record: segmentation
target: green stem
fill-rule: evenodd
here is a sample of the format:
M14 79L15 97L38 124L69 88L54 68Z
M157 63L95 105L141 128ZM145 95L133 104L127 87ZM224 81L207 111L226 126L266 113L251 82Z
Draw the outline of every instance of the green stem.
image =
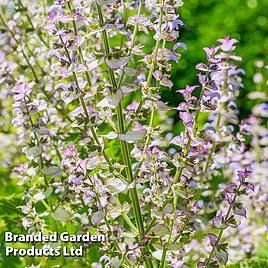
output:
M208 267L209 263L210 265L211 258L212 258L217 247L221 240L224 230L225 229L221 229L218 236L216 241L215 244L214 244L209 256L207 260L205 265L207 265L204 267ZM224 221L225 223L228 219L230 215L232 207L232 205L235 201L237 197L239 191L241 187L241 184L240 184L232 201L230 205L229 203L229 207L226 215L224 219Z
M79 45L78 50L79 56L81 61L83 65L86 65L85 62L83 54L83 52L80 46ZM89 72L90 71L86 71L85 74L87 81L89 86L91 86L91 82ZM73 27L75 34L75 36L78 36L77 25L76 27L76 23L73 19L72 24L73 22ZM68 7L71 13L72 11L71 0L68 0L67 3Z
M150 84L152 79L153 73L155 68L155 64L158 53L159 48L161 40L161 37L157 39L154 52L153 55L153 57L150 69L148 75L146 83L146 87L149 87ZM161 32L163 21L163 12L164 0L162 0L160 12L159 22L160 32L161 34L162 30Z
M139 202L138 195L136 187L130 189L130 194L133 207L134 214L136 222L139 231L140 239L144 233L144 227L143 223L141 210ZM120 144L123 158L126 168L127 177L130 182L133 182L133 176L131 166L129 150L128 145L125 141L120 140ZM116 110L117 114L119 129L120 133L124 133L124 120L122 106L121 101ZM104 28L102 31L102 38L106 55L109 59L110 51L107 32ZM108 67L110 79L113 87L113 92L116 92L117 88L117 84L113 70L107 66ZM103 29L104 25L104 21L102 11L100 6L97 2L96 4L100 25ZM147 267L153 267L153 263L151 259L145 261ZM146 246L144 253L148 252L149 250Z
M131 119L128 125L126 126L125 131L129 130L133 125L135 121L135 119ZM143 104L143 100L141 100L136 111L135 112L136 116L140 111L141 109Z
M209 167L212 159L213 153L215 152L216 146L216 140L214 139L212 144L212 148L209 155L205 166L204 167L203 172L205 173ZM219 132L220 124L222 116L220 109L219 111L216 124L216 134L220 133ZM225 73L224 83L223 87L223 91L225 91L227 90L228 82L228 70L226 70ZM221 104L220 108L222 108L224 105L225 104Z
M40 164L40 171L41 173L44 165L43 163L42 152L42 147L40 143L37 135L35 131L34 126L31 115L30 116L30 112L28 108L26 98L24 98L25 106L27 115L29 119L30 125L36 141L38 148L41 149L40 156L39 154Z
M35 71L28 58L23 49L23 47L21 47L21 51L23 55L23 56L32 72L36 82L38 83L39 81L38 77ZM1 14L0 15L0 19L3 24L7 30L11 35L18 47L20 46L20 43L16 38L13 32L9 28Z
M23 4L21 0L18 0L18 2L21 7L24 11L26 15L26 17L28 21L31 26L33 31L35 31L38 35L40 39L45 45L48 49L49 47L49 46L44 40L41 35L39 30L35 28L29 15L28 14L27 9ZM46 73L44 69L42 67L37 59L35 59L36 64L40 69L43 74L47 74L50 78L52 78L49 73ZM35 56L32 49L29 48L27 40L26 40L25 44L24 44L26 48L27 49L29 54L35 58ZM20 43L16 40L15 39L13 34L13 37L18 46L19 44ZM26 59L27 63L29 62Z
M123 0L124 8L124 28L128 27L127 26L128 12L127 6L128 4L128 0L124 3L124 2ZM125 37L126 36L122 34L121 36L120 45L120 50L122 50L123 44Z
M138 19L135 23L134 29L131 41L131 44L127 54L127 56L130 56L133 50L138 31ZM119 89L120 88L124 78L125 74L125 73L124 69L123 69L117 85L117 89ZM140 16L141 12L142 5L142 1L140 1L138 11L137 16Z
M106 224L107 228L110 233L113 233L112 229L109 222L107 218L107 210L101 206L102 207L102 211L105 224ZM123 257L124 261L129 265L131 265L129 261L125 256L123 252L121 250L117 241L115 239L113 242L115 246L115 247ZM100 197L99 193L96 192L96 198L98 203L101 204ZM94 188L95 186L92 180L88 174L87 175L87 170L86 173L86 177L88 178L91 183ZM80 168L83 169L81 165L79 163Z
M156 43L155 48L153 54L152 64L151 64L147 78L146 85L145 87L147 88L150 86L153 74L155 68L155 64L158 53L159 48L161 39L159 38ZM162 2L162 6L160 11L160 15L159 22L160 32L161 32L163 21L163 10L164 0ZM136 114L138 114L142 107L143 103L143 97L140 102L136 111ZM136 120L132 119L126 128L127 130L130 129L135 121ZM165 40L163 43L163 46L165 46ZM142 2L141 0L140 3ZM132 44L134 44L133 42ZM140 10L139 11L140 13ZM138 27L138 24L137 25Z
M145 235L146 233L147 235L154 226L157 221L157 218L153 218L149 225L147 227L145 231Z
M167 250L166 246L164 246L161 259L160 263L159 268L163 268L165 264L166 254L167 256Z
M182 167L178 167L176 170L176 172L173 180L173 184L177 183L177 182L180 178L185 167L187 166L188 162L188 158L187 158L184 163L184 166ZM192 130L193 137L194 135L195 137L198 127L198 120L200 112L200 107L199 107L195 114ZM189 134L189 136L188 141L185 148L183 155L184 158L186 158L189 152L192 139ZM174 220L171 220L170 227L169 226L168 244L170 241L173 230L174 224ZM166 247L164 247L161 260L160 266L161 268L164 267L165 260L166 256ZM175 212L178 199L178 197L175 193L173 200L173 211ZM204 88L203 86L200 94L199 101L200 102L201 100L204 92ZM168 201L168 200L164 203L163 207L165 207L165 206ZM171 190L170 191L171 187L168 191L167 196L168 196Z
M79 100L81 105L88 121L90 121L90 116L89 116L85 102L82 95L81 97L80 95ZM89 127L93 137L98 146L102 147L101 146L101 144L99 140L95 130L93 126ZM77 76L75 72L72 72L72 75L75 82L75 84L78 90L82 93L80 88ZM112 163L110 162L109 158L105 152L106 151L102 150L102 154L106 161L109 166L112 167ZM64 44L64 43L61 37L59 38L64 46L65 51L69 60L71 60L71 58L68 50Z
M184 167L180 167L176 169L176 172L173 180L173 184L174 182L176 183L180 178L182 174L184 168L187 165L188 161L187 159L184 166ZM199 107L195 115L194 122L192 130L195 136L197 130L198 120L200 112L200 107ZM185 157L186 157L189 151L191 142L192 140L190 136L185 149L184 152ZM163 204L160 210L161 211L164 209L168 202L169 201L168 198L167 198L165 202ZM199 101L200 101L203 95L205 88L203 87L200 94ZM149 226L153 227L155 222L156 222L156 219L154 218L149 225ZM171 191L171 188L170 187L166 195L166 196L170 196L169 195ZM174 202L173 203L174 205Z
M125 210L121 210L121 214L123 218L124 218L126 222L133 231L138 235L139 235L139 232L135 225L134 225L128 216ZM118 198L116 198L116 200L119 206L121 207L121 204Z
M26 54L22 46L21 48L23 56L27 63L34 77L36 82L39 83L39 80L37 75ZM20 47L21 45L19 41L16 38L12 30L8 28L8 26L5 21L1 14L0 15L0 19L3 24L14 40L17 45L17 47ZM43 86L39 88L41 89L41 90L48 102L50 102L51 98L51 97L47 92ZM59 109L56 105L55 107L56 109L65 116L70 121L71 121L68 115L67 116L65 115L64 106L63 109ZM36 61L40 69L44 72L44 70L42 70L41 65ZM28 48L28 51L31 51L27 44L26 43L26 47ZM31 52L30 53L34 56Z
M37 34L42 43L48 48L49 48L49 47L48 43L44 40L39 30L37 28L36 30L29 15L27 11L27 9L23 4L21 0L18 0L19 4L20 4L21 8L25 10L25 14L28 21L32 28L32 30L34 30Z
M43 14L44 18L46 15L46 0L42 0Z
M152 105L152 108L150 118L149 128L149 132L146 139L145 145L143 151L144 154L146 150L148 148L149 144L152 134L153 130L152 130L154 122L155 112L156 114L156 109L155 105ZM142 165L144 161L144 155L139 162L134 176L136 178ZM150 85L152 77L151 78L149 81L147 78L147 81L146 86L148 87ZM160 29L162 26L162 19L163 13L160 17ZM162 46L164 49L166 42L164 39ZM157 81L157 87L161 86L160 85L160 81ZM158 48L155 54L155 59L157 56L158 52ZM137 111L138 113L139 108L143 105L139 105ZM162 71L162 66L160 66L159 70ZM160 45L156 46L157 47L159 47L159 46ZM142 104L142 102L139 103ZM133 121L134 123L134 120Z
M154 120L154 118L156 110L155 106L153 105L151 114L150 119L149 127L149 131L146 138L145 145L143 150L143 154L145 153L149 145L150 140L152 135L152 131ZM136 171L134 175L134 177L135 179L138 175L140 169L145 159L144 156L140 159L140 160L137 166Z
M165 261L167 253L167 248L166 246L170 244L172 233L174 225L174 220L171 220L170 223L168 236L168 240L167 241L164 245L163 251L160 263L160 268L163 268L165 264ZM178 198L178 196L176 195L173 202L173 210L176 211L176 206Z
M49 187L49 183L46 177L43 173L44 161L42 156L42 152L43 150L35 130L31 115L27 105L27 101L25 97L24 99L26 110L27 116L28 116L31 127L31 129L34 135L36 142L38 146L41 150L39 157L40 159L40 175L44 177L44 181L46 186ZM52 212L53 210L53 203L51 199L51 198L50 194L47 198L48 204L48 206L44 200L43 205L45 205L45 204L49 207L49 211ZM57 221L52 218L52 221L56 230L57 232L58 230Z
M214 138L212 145L212 147L205 165L203 170L204 174L208 169L210 165L212 158L214 151L215 153L217 142L216 144L216 140ZM216 127L216 133L220 133L219 132L220 123L222 115L219 113L217 118Z
M180 238L184 231L187 225L187 219L182 228L182 229L172 242L173 243L174 243Z

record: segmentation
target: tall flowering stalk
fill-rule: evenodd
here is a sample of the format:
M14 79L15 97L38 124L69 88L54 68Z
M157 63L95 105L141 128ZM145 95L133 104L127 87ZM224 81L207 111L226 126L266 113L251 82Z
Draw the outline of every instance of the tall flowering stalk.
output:
M0 69L5 75L1 80L13 98L13 124L17 129L18 143L26 157L14 170L14 175L24 188L22 211L25 215L22 219L22 226L30 233L38 231L49 232L70 229L75 233L88 232L105 234L107 239L99 245L99 259L95 267L189 267L194 264L200 267L212 267L228 262L227 245L223 240L232 227L239 228L236 216L247 216L242 197L254 190L251 175L252 162L247 159L239 163L236 157L251 154L253 149L246 145L245 131L254 125L255 121L249 119L240 123L240 131L233 127L239 124L236 100L240 90L243 86L241 76L244 72L235 65L242 59L234 53L238 40L227 37L219 40L219 45L205 48L206 63L196 64L198 85L187 85L182 89L176 89L176 93L182 95L184 99L178 106L170 108L161 99L161 91L163 87L171 89L175 81L171 81L172 67L180 61L180 52L188 47L179 40L181 29L184 25L178 14L183 3L179 1L162 0L158 1L56 1L50 6L40 7L19 0L8 4L17 16L0 15L6 41L0 59L6 63ZM176 110L176 115L183 124L183 131L176 136L168 112ZM87 251L80 265L92 264ZM32 39L24 25L28 25L34 35ZM259 133L254 133L254 141L259 138ZM40 17L40 21L32 19Z

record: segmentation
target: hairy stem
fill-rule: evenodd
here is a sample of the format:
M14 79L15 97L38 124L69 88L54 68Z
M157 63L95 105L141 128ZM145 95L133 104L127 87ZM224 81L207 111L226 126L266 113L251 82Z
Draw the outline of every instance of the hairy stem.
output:
M87 65L85 63L83 52L80 46L79 45L78 50L79 56L81 61L83 65ZM88 86L91 86L91 82L90 78L89 71L86 71L85 73L86 79L88 83ZM76 36L78 36L77 28L75 20L72 21L73 25L73 28ZM70 11L71 12L72 12L72 8L70 0L68 0L67 3L68 7Z
M136 20L133 33L131 41L131 44L127 54L127 56L130 56L133 50L138 31L138 20ZM117 87L118 90L120 88L124 78L125 74L125 70L123 69L120 77L119 80ZM137 16L140 16L141 12L142 5L142 1L140 1L138 11Z
M215 152L217 144L215 139L214 138L212 145L212 147L207 160L203 170L204 174L207 171L211 163L212 157L214 152ZM216 133L220 133L219 132L220 123L222 115L219 113L217 117L216 128Z
M34 29L42 43L48 48L49 48L49 44L44 40L39 30L37 28L36 30L31 19L27 11L27 9L23 4L21 0L18 0L18 2L21 7L21 8L25 10L25 14L28 21L32 28L33 31Z
M80 103L82 107L88 121L90 121L90 117L88 112L87 109L83 96L81 95L79 98ZM101 144L99 140L95 130L93 126L90 126L89 128L95 141L97 144L97 145L101 147ZM82 91L80 88L77 76L75 72L72 72L73 78L75 82L75 84L78 90L82 93ZM112 163L110 162L109 158L105 152L103 148L101 151L103 156L105 159L107 163L110 167L112 167ZM68 50L64 44L64 43L61 37L60 36L61 41L64 46L65 51L69 60L71 60L70 54Z
M30 62L30 61L25 52L23 48L20 43L15 36L15 35L11 29L9 28L1 14L0 15L0 19L6 29L10 34L15 42L18 48L19 46L21 49L22 54L30 69L34 77L35 82L39 83L39 80L36 72L33 66ZM48 101L50 98L50 97L48 93L41 86L41 89Z
M43 153L43 149L41 144L38 138L30 112L28 107L26 98L24 98L24 100L26 112L27 115L29 120L32 132L36 141L36 143L40 150L41 150L39 156L40 163L39 164L39 171L41 176L43 176L45 185L48 187L49 185L49 183L45 174L43 174L44 162L42 154ZM53 202L50 195L47 197L49 210L51 213L53 210ZM52 221L56 230L57 232L58 230L58 228L56 220L52 218Z
M188 160L187 156L189 152L192 140L191 136L189 135L188 141L185 148L183 153L183 157L186 158L186 159L183 167L177 167L176 172L173 180L173 184L177 183L177 182L180 178L185 167L187 166ZM195 136L198 128L198 120L200 112L200 107L198 107L197 111L196 111L192 128L192 135ZM169 229L168 240L167 242L169 245L174 225L174 220L171 220ZM160 265L161 268L164 267L167 250L166 251L166 246L164 246L163 252ZM175 193L173 200L173 210L175 213L177 204L178 198L178 197ZM199 101L200 102L201 100L204 92L204 88L203 86L200 94ZM171 187L168 191L167 196L168 196L171 190L170 191ZM163 208L165 207L166 203L164 203Z
M108 230L111 233L113 233L112 229L106 215L107 213L107 209L103 207L102 208L101 202L101 198L98 192L94 192L96 193L96 197L97 201L100 205L103 215L104 220ZM113 241L116 249L118 250L123 257L123 258L129 266L130 265L131 265L129 261L125 256L121 250L117 241L115 241L117 240ZM87 170L86 172L86 176L89 180L91 183L93 187L95 187L94 183L91 178L87 173ZM79 165L82 170L83 170L83 167L80 165Z
M130 193L134 214L139 233L141 239L144 233L144 228L141 210L137 191L136 187L130 188ZM127 179L131 182L133 181L133 176L132 171L129 151L128 144L124 141L120 140L120 144L123 158L126 168ZM122 106L121 101L116 109L117 113L119 129L120 133L124 133L124 120ZM105 50L106 57L110 57L110 50L107 33L104 28L102 31L102 38ZM117 88L117 84L113 70L108 66L110 79L113 87L114 92ZM100 25L102 28L104 25L104 21L102 11L100 5L96 2L97 11L99 19ZM152 260L148 259L150 260L145 261L146 267L153 267ZM146 246L144 254L150 250Z
M207 265L204 267L208 267L216 249L220 242L223 235L224 229L221 229L219 233L216 241L210 253L205 265ZM230 205L229 203L229 207L226 215L224 219L224 221L225 223L228 219L230 215L232 207L232 205L235 201L237 197L239 191L241 187L241 184L240 184L237 190L235 195L234 196L232 201Z

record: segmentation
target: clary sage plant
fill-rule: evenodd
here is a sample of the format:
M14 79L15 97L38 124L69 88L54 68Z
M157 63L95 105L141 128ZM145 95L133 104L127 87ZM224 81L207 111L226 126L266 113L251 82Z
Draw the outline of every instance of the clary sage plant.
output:
M73 0L43 1L3 0L1 16L1 98L13 98L13 106L6 106L4 115L17 130L16 143L25 156L13 170L13 175L24 190L20 221L26 233L68 231L74 234L86 232L104 234L107 240L99 244L95 257L86 250L84 258L74 258L73 263L95 267L217 267L227 263L229 248L232 260L237 260L236 253L241 245L238 241L250 244L240 255L242 259L246 252L254 252L255 247L249 240L243 242L242 227L253 226L247 218L247 210L252 211L256 205L260 214L264 211L268 191L260 185L268 183L263 181L264 167L267 163L267 109L267 104L258 104L249 118L240 122L237 98L243 86L242 79L244 71L238 67L242 59L235 52L238 41L228 36L216 41L214 46L204 48L204 62L196 65L196 83L176 90L177 97L185 99L176 107L171 107L160 99L162 88L173 90L174 79L181 79L173 74L172 69L180 60L182 52L188 48L180 40L180 33L185 26L179 15L183 4L182 0L106 1L77 1ZM49 258L40 262L36 260L25 264L34 267L42 267L49 263ZM267 99L267 95L252 93L249 98ZM266 78L258 72L254 78L257 84ZM174 129L174 120L181 122L181 130ZM85 249L90 250L91 245L84 245ZM63 265L65 261L59 258L59 262ZM265 64L258 62L260 68Z

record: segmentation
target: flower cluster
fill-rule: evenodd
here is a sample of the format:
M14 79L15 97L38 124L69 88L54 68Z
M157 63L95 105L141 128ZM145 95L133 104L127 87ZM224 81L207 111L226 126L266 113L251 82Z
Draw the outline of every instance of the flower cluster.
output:
M219 45L205 48L206 62L197 64L197 83L175 91L185 99L176 107L169 108L161 99L162 87L172 90L174 84L171 78L172 67L179 62L182 52L188 47L179 41L181 30L184 25L178 13L183 3L179 0L113 1L83 1L57 0L50 6L41 8L33 1L27 4L20 0L9 4L15 15L7 19L0 15L1 21L5 28L3 51L0 55L0 81L8 90L1 91L1 95L13 96L12 124L17 130L17 143L25 156L13 170L13 175L24 188L21 224L29 233L40 231L50 232L67 229L75 233L88 232L106 234L107 240L100 245L99 258L94 267L192 267L217 267L228 260L228 243L233 233L235 237L229 244L231 253L236 241L243 241L240 230L251 224L246 221L248 211L256 205L259 213L266 212L265 202L267 198L266 183L263 179L267 165L267 132L262 117L267 117L267 103L259 104L253 108L253 115L240 122L237 98L243 85L242 78L244 71L237 66L242 59L235 54L237 40L228 36L219 40ZM175 111L184 129L179 133L173 126L169 111ZM254 76L254 81L259 85L264 78L260 72ZM92 264L86 257L79 261L83 265Z

